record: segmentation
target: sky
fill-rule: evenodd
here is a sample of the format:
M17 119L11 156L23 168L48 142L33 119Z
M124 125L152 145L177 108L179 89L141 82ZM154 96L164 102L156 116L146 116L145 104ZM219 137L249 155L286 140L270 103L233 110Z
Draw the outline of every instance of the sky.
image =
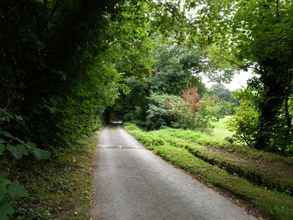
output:
M250 69L247 71L242 71L244 70L239 71L239 73L234 75L232 81L229 83L224 84L225 87L231 91L233 91L241 88L246 87L247 83L247 81L253 77L252 71ZM211 82L206 76L202 76L202 79L206 86L209 88L214 84L215 84L215 82Z

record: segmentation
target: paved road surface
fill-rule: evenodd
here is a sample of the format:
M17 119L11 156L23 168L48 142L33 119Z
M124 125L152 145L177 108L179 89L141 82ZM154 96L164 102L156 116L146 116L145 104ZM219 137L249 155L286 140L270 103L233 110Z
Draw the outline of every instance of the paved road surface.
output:
M97 167L95 175L96 183L96 205L93 211L94 219L109 220L255 220L255 218L246 214L244 210L240 208L224 197L196 180L181 170L174 167L147 150L125 131L121 128L106 128L101 131L98 147L97 158Z

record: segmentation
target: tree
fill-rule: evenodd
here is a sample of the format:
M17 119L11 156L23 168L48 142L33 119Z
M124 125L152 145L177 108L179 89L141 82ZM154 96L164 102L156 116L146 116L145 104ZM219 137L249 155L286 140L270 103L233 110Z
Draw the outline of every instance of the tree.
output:
M214 84L210 89L210 91L211 95L216 96L222 100L224 101L231 102L237 102L237 99L236 101L234 97L233 99L232 93L221 84Z
M201 62L201 56L197 48L195 47L190 48L178 45L164 45L159 48L156 52L156 63L154 72L156 72L152 78L151 87L152 92L158 92L177 95L181 95L183 90L190 86L194 86L198 88L201 95L204 91L204 86L201 82L197 74L200 72L201 68L200 64Z
M260 76L259 81L263 84L262 97L260 104L260 114L258 127L258 131L256 136L255 147L271 150L275 150L282 147L275 137L282 133L278 125L280 122L278 116L284 103L293 91L291 90L293 74L292 73L293 65L292 61L293 57L293 32L292 28L293 24L293 6L291 1L255 0L230 0L226 1L204 1L196 4L192 1L188 1L189 6L199 9L196 18L198 19L197 24L192 24L200 29L202 42L209 45L213 44L222 49L223 58L226 58L225 54L234 54L235 58L231 62L244 69L251 65ZM287 129L287 133L292 134L292 129L288 122L293 119L287 114L287 125L283 124ZM285 142L290 145L290 138Z

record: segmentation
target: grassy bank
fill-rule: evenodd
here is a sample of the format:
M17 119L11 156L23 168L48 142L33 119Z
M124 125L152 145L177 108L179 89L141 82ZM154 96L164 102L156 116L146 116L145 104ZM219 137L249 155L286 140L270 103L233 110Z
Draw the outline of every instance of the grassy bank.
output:
M226 140L227 137L231 137L232 133L225 129L224 124L224 120L221 120L215 124L215 128L208 133L189 130L167 128L155 131L148 132L147 135L148 145L158 144L170 144L173 146L185 148L194 155L210 163L218 166L233 174L236 174L249 180L256 184L264 186L272 190L277 190L293 196L293 158L286 157L258 150L242 145L229 144Z
M49 161L38 161L34 160L11 164L11 161L4 161L1 165L2 172L9 174L10 178L23 184L30 195L21 200L15 205L17 209L16 215L14 219L19 220L37 219L46 220L89 220L89 211L91 204L93 189L92 185L93 177L92 173L93 167L93 161L95 157L95 153L97 137L96 134L89 138L86 138L71 148L56 152Z
M184 135L179 131L179 135L175 137L176 132L169 133L165 130L150 132L145 132L131 124L127 126L128 131L132 134L148 148L152 150L163 158L195 175L205 182L222 188L229 191L238 196L252 203L256 207L263 211L267 215L275 219L282 219L286 220L293 219L293 198L285 193L278 192L273 190L269 190L265 187L256 184L236 174L229 172L225 166L216 166L208 160L204 160L203 156L212 158L216 158L215 154L210 154L206 147L199 145L196 146L190 139L184 140ZM221 155L217 155L217 159L221 158ZM230 157L222 158L225 161ZM274 172L270 174L274 177ZM186 131L190 133L192 131Z
M159 131L148 132L149 137L148 138L149 142L147 144L151 145L157 143L166 144L170 144L173 146L184 148L194 155L208 162L225 169L231 173L244 177L257 184L262 185L274 190L287 193L291 195L293 194L293 176L292 159L268 153L262 152L243 146L227 145L225 147L221 146L213 146L207 147L194 141L187 140L183 138L184 131L178 131L180 138L176 137L176 128L171 131L168 129L164 129ZM241 148L244 152L240 154L239 150L233 150L238 147ZM187 131L188 134L191 131Z

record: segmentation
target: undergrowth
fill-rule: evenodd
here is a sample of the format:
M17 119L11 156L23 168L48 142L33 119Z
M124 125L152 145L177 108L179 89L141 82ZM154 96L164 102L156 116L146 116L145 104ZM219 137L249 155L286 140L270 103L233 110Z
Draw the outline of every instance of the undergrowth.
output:
M76 145L64 150L59 150L52 155L51 159L47 161L38 161L34 160L30 161L18 161L11 163L11 161L7 160L1 162L1 169L8 173L10 178L20 183L26 188L28 195L15 204L16 209L16 213L13 219L18 220L31 220L35 219L42 220L86 220L90 219L89 212L91 205L93 189L92 185L93 177L92 172L96 146L97 137L94 135L88 138L85 138Z

